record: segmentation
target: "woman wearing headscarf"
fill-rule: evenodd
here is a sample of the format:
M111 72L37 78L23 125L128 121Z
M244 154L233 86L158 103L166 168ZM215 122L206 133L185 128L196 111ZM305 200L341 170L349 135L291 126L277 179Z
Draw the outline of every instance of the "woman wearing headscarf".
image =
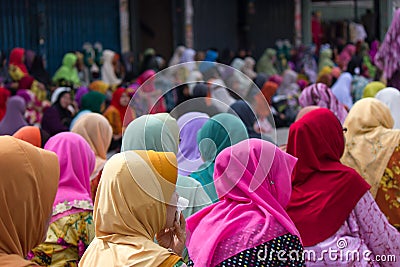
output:
M331 110L342 124L343 124L346 117L348 113L346 109L337 99L330 89L326 85L321 83L317 83L309 86L304 89L301 94L299 98L299 103L302 108L314 105Z
M80 135L73 133L59 133L48 140L45 146L45 149L56 153L59 159L60 173L59 185L53 206L53 210L45 241L41 244L33 249L27 258L40 265L53 266L78 266L79 261L88 246L94 237L93 212L93 204L90 193L90 176L95 166L95 155L86 141Z
M258 61L256 67L257 72L259 73L263 73L268 76L268 77L273 75L278 74L278 72L275 67L276 57L276 50L275 50L271 48L267 48L264 52L260 59Z
M374 40L371 44L371 47L369 53L371 62L376 65L375 61L375 57L379 49L380 45L379 41L378 40Z
M212 201L215 202L219 200L215 190L213 179L215 159L222 150L243 140L248 139L248 135L246 127L242 121L237 117L231 114L225 113L221 113L210 118L203 126L197 134L197 142L201 156L204 162L198 169L197 171L193 172L190 176L194 178L202 184L204 189Z
M52 204L56 195L59 177L59 167L57 157L54 153L37 148L28 143L9 136L4 136L0 138L0 145L2 148L0 154L0 170L1 174L0 185L0 201L2 204L2 211L0 215L0 266L13 266L17 267L38 266L35 264L24 259L30 250L42 242L47 231L48 223L48 219L51 214ZM23 194L21 191L21 186L23 186Z
M246 57L244 60L244 64L241 70L245 75L247 75L252 81L257 75L257 74L254 70L254 68L256 63L254 59L255 58L250 57Z
M26 89L33 92L39 101L43 101L47 100L47 93L46 89L44 85L35 80L33 76L25 75L27 76L25 76L19 80L17 95L20 90L22 90Z
M368 85L369 81L368 79L363 76L357 74L353 76L352 85L352 95L354 102L354 103L361 99L363 96L364 88Z
M34 78L36 80L45 86L45 88L49 90L52 82L50 74L47 72L44 66L43 57L40 55L36 55L32 63L32 65L30 73Z
M134 105L137 106L141 104L145 106L145 112L147 113L142 114L138 114L139 116L150 113L151 114L166 112L166 106L165 101L162 95L162 91L156 88L154 83L156 72L153 70L147 70L138 77L137 82L140 86L140 89L134 97Z
M400 92L396 88L390 87L388 87L378 92L375 96L375 98L379 100L387 106L389 107L392 116L394 120L394 124L393 129L400 129Z
M296 159L280 150L269 142L257 139L249 139L227 148L218 155L215 164L214 184L220 201L202 210L188 219L187 226L189 237L187 242L190 260L187 266L305 266L301 256L296 259L278 260L273 251L278 248L288 254L292 251L301 255L303 251L298 231L292 221L284 210L290 199L291 185L290 178Z
M176 160L174 153L147 151L127 151L115 155L105 164L94 206L94 212L96 236L80 262L80 267L96 266L100 267L119 266L136 266L140 267L151 266L171 267L186 266L182 261L181 256L186 238L185 227L185 221L181 215L180 225L174 220L176 210L177 196L174 192L177 177ZM153 241L156 235L159 245Z
M353 100L351 94L352 88L351 90L352 80L353 78L351 74L347 72L343 72L339 77L337 81L333 85L331 89L333 94L335 95L339 102L346 106L350 110L353 105Z
M52 106L44 111L42 122L42 128L46 131L52 136L56 134L61 132L68 131L72 118L72 114L69 108L71 101L70 88L66 87L58 87L53 93L51 99Z
M332 60L332 55L333 53L331 49L330 48L326 48L320 52L320 56L319 60L318 69L319 73L324 67L331 67L331 68L335 66L335 64Z
M171 58L168 65L170 67L179 64L184 53L186 49L185 46L181 45L175 49L174 53Z
M24 62L25 58L25 50L22 48L15 48L11 50L9 61L9 74L12 79L14 82L18 82L20 79L29 74Z
M159 69L159 65L157 61L156 55L156 51L152 48L148 48L144 51L143 55L143 59L141 62L140 67L139 74L141 74L147 70L151 70L158 71Z
M242 98L246 98L250 91L252 83L251 76L247 77L243 71L242 70L245 66L245 61L239 58L235 58L232 62L231 66L233 69L226 67L224 69L226 77L224 77L224 81L225 81L227 86L236 94ZM258 76L256 74L254 77ZM254 64L253 67L254 69Z
M398 172L400 155L400 130L393 130L394 122L388 107L375 98L366 98L357 102L350 111L344 124L347 129L346 138L346 148L341 161L346 165L355 169L371 186L371 192L381 210L386 216L391 224L400 230L400 208L398 204L398 199L400 192L398 185L400 182L400 176Z
M182 55L180 59L180 63L184 63L185 65L183 66L187 69L189 76L191 72L196 70L197 68L196 62L194 62L195 60L196 51L194 49L190 48L186 48Z
M369 83L364 87L362 98L375 97L376 94L381 90L387 87L384 83L376 81L374 81Z
M105 110L105 105L106 97L105 95L98 92L92 91L90 91L82 97L81 102L80 110L75 116L70 125L70 129L72 129L79 118L83 115L91 113L95 113L102 114Z
M4 118L6 111L7 107L6 103L11 94L11 92L5 88L1 87L0 88L0 121Z
M259 127L256 115L252 108L250 104L242 100L238 100L233 104L231 105L229 110L228 113L232 114L239 117L242 121L246 127L249 138L256 138L261 139L261 135L260 133L255 131L255 128L259 128Z
M104 50L103 53L103 60L104 60L103 64L101 68L101 77L102 81L108 84L112 87L116 87L121 84L122 80L118 78L115 72L114 63L115 52L114 52L110 50Z
M14 137L27 142L35 146L40 148L44 148L44 146L50 137L48 133L40 128L39 127L31 126L24 126L14 133L13 136Z
M0 123L0 135L12 135L18 130L22 127L28 125L24 116L26 109L26 105L25 101L22 97L18 96L13 96L7 99L7 106L5 115Z
M111 104L105 111L103 114L109 122L112 127L113 131L113 143L115 143L111 145L112 148L119 147L122 139L122 134L127 126L136 116L135 112L129 105L130 99L128 94L124 88L118 88L113 94Z
M175 155L178 154L179 138L179 128L176 120L166 113L161 113L153 115L145 115L138 118L129 124L123 137L121 151L136 150L153 150L159 152L173 152ZM188 176L178 175L176 190L179 195L189 200L189 207L182 212L185 218L186 218L212 203L209 198L198 181ZM178 164L179 170L181 168Z
M344 48L339 55L338 59L339 59L338 65L340 66L343 71L346 71L348 66L348 64L356 52L356 46L352 44L347 44Z
M77 86L80 84L80 80L78 74L78 72L75 66L77 61L77 56L73 53L68 53L63 56L62 66L57 70L52 79L52 81L56 84L60 86L70 86L72 87Z
M90 146L96 157L96 162L95 167L93 171L90 176L91 190L91 196L93 201L94 201L97 189L100 179L103 168L107 158L107 152L112 140L112 127L104 116L94 113L82 115L77 121L73 128L72 126L71 132L78 134L83 137Z
M208 82L210 89L211 100L221 113L222 112L226 112L230 109L228 108L237 100L233 97L232 97L228 90L229 90L221 79L210 79Z
M89 89L93 91L95 91L101 93L105 95L110 88L110 85L100 80L95 80L97 81L93 81L89 86Z
M199 63L199 70L202 74L203 75L205 80L210 80L208 79L216 78L218 74L217 75L217 70L216 61L218 57L218 53L219 52L214 49L208 49L205 55L204 62Z
M206 123L209 118L207 114L199 112L189 112L178 118L177 123L180 130L180 134L179 149L177 154L178 168L178 174L185 176L187 176L198 169L203 162L199 150L196 140L197 134L201 127Z
M393 19L390 26L380 47L375 57L374 63L379 69L383 71L383 76L387 81L387 85L396 88L400 88L400 63L398 59L400 56L400 44L399 40L400 30L400 9L397 9L393 15Z
M298 158L292 177L292 194L286 210L299 231L304 247L307 251L314 251L305 258L307 266L369 266L370 262L367 258L345 257L351 253L357 253L357 255L369 255L371 260L376 255L395 255L399 253L400 246L398 242L400 235L387 221L371 195L368 191L370 187L355 170L344 165L339 161L345 148L342 125L332 112L324 108L319 108L308 113L290 127L287 148L288 153ZM336 261L322 251L333 251L331 250L341 251L340 255L335 253ZM388 263L383 266L395 266L397 263ZM380 266L376 262L371 266Z

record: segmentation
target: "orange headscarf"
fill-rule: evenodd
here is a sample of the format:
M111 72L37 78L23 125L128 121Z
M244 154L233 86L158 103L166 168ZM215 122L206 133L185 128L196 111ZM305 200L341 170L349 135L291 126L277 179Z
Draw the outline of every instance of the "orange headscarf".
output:
M27 142L37 147L42 147L42 142L40 130L38 127L30 126L25 126L21 128L18 131L13 134L14 137Z

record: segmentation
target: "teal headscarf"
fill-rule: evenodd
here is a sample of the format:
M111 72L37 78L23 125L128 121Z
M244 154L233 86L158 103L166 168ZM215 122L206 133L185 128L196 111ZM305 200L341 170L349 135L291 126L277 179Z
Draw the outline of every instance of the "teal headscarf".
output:
M238 143L243 140L248 139L248 135L246 127L242 121L237 117L231 114L225 113L221 113L210 118L203 126L197 134L197 142L199 146L199 150L204 161L204 163L200 166L198 171L194 172L190 176L194 178L200 182L211 199L214 203L218 200L213 181L214 163L217 156L221 151L228 147Z
M179 127L175 119L166 113L159 113L161 114L149 115L144 115L132 121L125 130L122 140L122 146L121 151L138 150L150 150L168 152L173 152L177 155L179 140Z
M106 96L105 95L95 91L90 91L90 92L84 95L81 100L81 110L89 110L96 113L101 113L101 105L105 102L106 98Z

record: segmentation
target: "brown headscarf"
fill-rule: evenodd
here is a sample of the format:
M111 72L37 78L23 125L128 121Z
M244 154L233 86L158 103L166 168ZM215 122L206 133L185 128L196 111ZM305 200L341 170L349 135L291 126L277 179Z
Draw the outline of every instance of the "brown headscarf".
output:
M381 179L395 148L399 145L400 137L400 130L393 130L394 121L391 115L389 108L378 100L374 98L365 98L356 102L350 111L345 121L343 126L347 128L345 151L341 159L342 163L355 169L371 186L371 194L375 197L377 193Z
M10 136L2 136L0 139L0 145L2 148L0 152L0 203L2 203L2 208L0 214L0 266L10 266L14 267L35 266L32 262L24 260L24 258L30 250L37 246L44 240L51 214L53 202L57 191L59 176L59 166L57 157L54 153L36 147L26 142Z
M166 205L170 200L174 192L177 178L177 164L175 155L171 152L137 151L127 151L115 155L105 164L94 205L94 216L96 232L96 237L86 251L80 262L80 267L91 266L139 266L159 266L168 262L171 267L181 258L153 242L155 234L164 228L166 223Z

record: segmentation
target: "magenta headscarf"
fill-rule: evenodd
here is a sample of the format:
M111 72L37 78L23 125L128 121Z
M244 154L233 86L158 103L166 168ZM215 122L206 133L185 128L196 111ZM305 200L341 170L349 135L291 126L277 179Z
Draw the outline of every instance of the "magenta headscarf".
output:
M225 149L216 158L214 175L215 187L220 201L196 213L187 219L187 230L189 234L187 242L188 252L195 266L214 266L244 250L255 247L282 235L289 233L300 237L298 231L284 209L289 201L291 193L291 174L297 159L282 151L271 143L260 139L248 139Z
M377 53L375 57L375 64L378 68L382 70L384 74L387 79L391 79L393 75L400 67L400 60L399 62L400 54L400 9L396 9L392 22L387 32L384 40Z
M379 47L380 44L378 40L374 40L371 44L371 47L369 53L371 60L372 63L375 64L375 57L378 51Z
M327 108L331 110L336 116L342 124L343 124L346 117L348 113L346 109L338 100L335 96L330 88L326 85L322 83L316 83L318 84L313 84L305 88L302 92L299 98L299 103L302 108L313 105L316 105L323 108Z
M93 205L91 197L90 176L95 166L95 155L84 138L77 134L69 132L63 132L54 136L49 139L44 147L44 149L55 152L57 154L60 166L60 174L59 185L53 206L53 212L51 222L55 221L62 217L87 210L93 210Z
M346 68L351 59L356 52L356 46L352 44L347 44L342 51L339 56L339 59L342 63L346 70Z
M204 163L201 157L198 146L197 141L197 133L210 117L207 114L198 112L189 112L180 117L177 121L178 125L180 129L180 137L179 150L177 154L178 168L178 172L180 175L187 176L191 174L192 172L197 171L200 165Z

